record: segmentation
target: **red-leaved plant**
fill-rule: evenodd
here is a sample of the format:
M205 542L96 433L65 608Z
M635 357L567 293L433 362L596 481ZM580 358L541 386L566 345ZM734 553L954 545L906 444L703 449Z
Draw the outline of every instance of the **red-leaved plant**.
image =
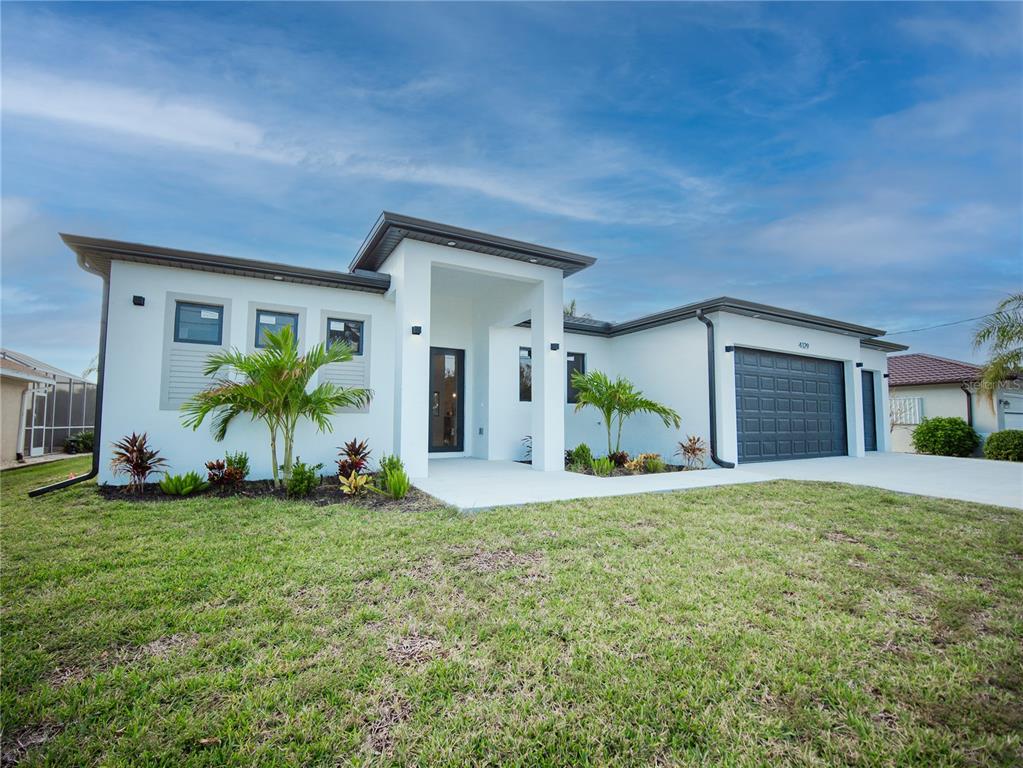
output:
M159 456L159 451L148 447L146 432L139 435L133 433L112 444L114 449L110 466L114 474L127 474L129 478L128 490L141 493L144 489L144 485L149 476L156 471L161 471L167 464L166 460Z
M208 481L217 488L222 490L237 489L241 484L245 477L244 472L237 467L229 465L223 460L214 460L206 462L206 467L208 471Z
M339 477L349 478L353 472L362 473L368 465L368 459L371 452L366 440L359 441L353 438L340 447L341 456L337 462Z

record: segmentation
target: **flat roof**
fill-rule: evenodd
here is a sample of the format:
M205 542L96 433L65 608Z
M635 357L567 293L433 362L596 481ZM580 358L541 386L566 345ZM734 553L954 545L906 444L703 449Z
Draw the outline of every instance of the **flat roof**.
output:
M385 211L380 216L350 264L350 269L376 270L405 238L561 269L566 277L595 263L596 258L463 228Z
M83 267L87 265L94 271L109 276L110 261L118 260L152 264L219 273L362 291L381 294L386 292L391 284L389 275L366 271L342 272L301 267L274 262L242 258L61 233L61 238L77 255Z

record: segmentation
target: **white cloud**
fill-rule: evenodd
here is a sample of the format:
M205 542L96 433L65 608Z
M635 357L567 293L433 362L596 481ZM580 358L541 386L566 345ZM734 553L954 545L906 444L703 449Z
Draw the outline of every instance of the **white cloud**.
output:
M247 156L278 163L294 163L300 158L294 152L268 145L264 131L255 124L234 118L210 105L111 84L69 79L29 70L5 73L1 108L7 114L73 124L88 128L130 135L138 138L196 149Z
M922 42L953 47L974 55L989 56L1012 54L1019 56L1023 49L1023 15L1019 6L1014 3L995 4L986 5L989 12L986 18L975 20L945 15L923 15L901 20L898 25L904 32Z

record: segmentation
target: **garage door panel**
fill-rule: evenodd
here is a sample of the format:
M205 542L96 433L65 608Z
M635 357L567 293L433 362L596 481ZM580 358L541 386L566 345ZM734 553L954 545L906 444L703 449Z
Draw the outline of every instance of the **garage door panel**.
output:
M844 372L840 362L771 352L745 350L736 348L736 396L739 456L739 462L778 460L847 454Z

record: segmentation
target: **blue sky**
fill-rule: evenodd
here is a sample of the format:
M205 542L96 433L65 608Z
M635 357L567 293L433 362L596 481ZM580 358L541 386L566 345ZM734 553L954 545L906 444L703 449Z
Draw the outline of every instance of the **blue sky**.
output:
M1006 294L1023 289L1023 46L1023 7L1017 4L580 4L4 4L2 8L2 344L79 372L95 353L100 291L98 279L81 272L57 237L58 230L343 270L381 210L393 210L594 255L600 262L566 283L567 296L597 318L617 320L723 293L880 327L919 350L971 360L970 324L898 336L897 332L982 315Z

